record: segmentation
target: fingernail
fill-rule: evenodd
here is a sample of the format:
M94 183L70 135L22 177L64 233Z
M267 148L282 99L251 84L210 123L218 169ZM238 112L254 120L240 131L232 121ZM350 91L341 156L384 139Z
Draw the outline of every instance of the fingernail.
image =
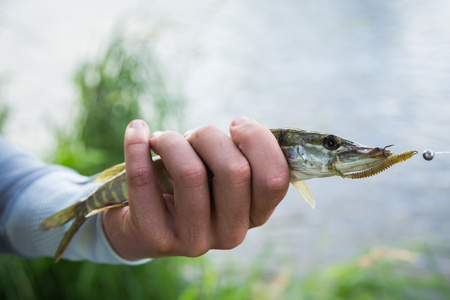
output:
M158 136L162 135L163 132L161 131L155 131L150 137L150 139L160 137Z
M141 128L145 127L145 125L144 121L140 120L133 120L129 125L130 128Z
M189 130L185 132L183 136L185 137L183 138L188 138L193 132L195 130Z
M237 117L232 121L231 126L233 127L242 125L246 123L248 123L252 121L250 118L244 116L240 116L238 117Z

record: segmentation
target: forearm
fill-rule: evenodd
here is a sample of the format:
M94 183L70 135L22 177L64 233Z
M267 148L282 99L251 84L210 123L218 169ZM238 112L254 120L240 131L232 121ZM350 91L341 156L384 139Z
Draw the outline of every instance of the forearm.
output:
M0 147L1 151L0 164L1 176L0 195L0 252L10 253L29 258L35 257L52 256L64 232L69 227L70 223L60 228L48 231L40 231L39 226L44 219L56 212L82 199L99 186L89 182L88 178L80 175L69 169L57 166L47 165L28 155L21 153L10 146L0 136ZM143 262L128 262L119 257L110 246L104 234L102 226L102 214L88 219L74 238L63 257L72 260L88 260L99 263L120 264L134 264Z

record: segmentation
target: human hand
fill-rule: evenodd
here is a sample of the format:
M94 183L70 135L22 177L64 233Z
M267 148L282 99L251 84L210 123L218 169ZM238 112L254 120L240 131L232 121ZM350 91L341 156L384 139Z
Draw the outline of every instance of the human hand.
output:
M287 162L276 140L270 131L256 121L243 117L238 117L230 124L230 138L217 128L210 126L201 127L182 135L175 132L156 132L149 138L149 129L143 121L137 120L130 123L125 132L125 155L129 201L129 207L107 210L103 216L104 228L111 245L119 255L128 260L169 256L199 256L211 249L231 249L239 245L244 239L249 228L260 226L268 220L275 208L284 197L289 186L289 174ZM152 162L150 148L160 155L174 182L174 195L162 194L155 178L156 171ZM208 179L208 169L214 174L210 185Z

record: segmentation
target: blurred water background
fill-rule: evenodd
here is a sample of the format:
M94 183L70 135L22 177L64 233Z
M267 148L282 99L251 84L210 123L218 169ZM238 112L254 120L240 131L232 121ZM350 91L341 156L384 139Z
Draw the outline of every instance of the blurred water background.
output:
M26 151L45 157L55 146L55 129L71 123L77 95L72 78L79 63L100 56L113 32L118 31L131 36L150 36L154 42L155 53L166 71L165 78L171 88L180 92L186 100L184 124L185 130L212 123L227 132L232 117L246 115L256 119L268 127L294 127L331 133L371 146L395 145L393 152L431 148L437 151L450 151L450 3L446 1L358 1L354 0L286 1L251 0L193 1L56 1L2 0L0 6L0 98L11 107L5 130L6 137ZM354 256L367 248L388 247L413 249L419 245L435 253L441 271L450 275L450 155L442 155L427 163L419 156L373 178L357 181L334 178L311 180L309 184L317 202L316 210L311 209L292 188L271 219L264 227L251 230L243 244L232 251L212 251L207 255L217 262L238 261L244 269L262 252L270 248L269 260L274 268L287 259L298 273Z

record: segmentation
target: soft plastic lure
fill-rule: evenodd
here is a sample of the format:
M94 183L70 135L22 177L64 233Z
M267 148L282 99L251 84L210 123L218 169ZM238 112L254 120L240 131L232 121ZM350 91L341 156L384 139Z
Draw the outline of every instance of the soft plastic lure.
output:
M419 151L408 151L398 154L389 154L387 158L375 166L363 171L353 173L345 174L341 173L338 168L338 165L334 164L330 164L328 167L330 171L344 178L359 179L370 177L380 173L384 171L392 166L396 164L404 161L414 156Z

